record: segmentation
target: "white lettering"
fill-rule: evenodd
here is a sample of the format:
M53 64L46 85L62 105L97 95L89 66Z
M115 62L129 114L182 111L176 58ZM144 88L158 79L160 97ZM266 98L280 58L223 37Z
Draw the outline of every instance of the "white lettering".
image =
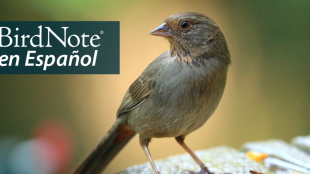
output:
M85 42L85 37L89 37L89 35L85 35L85 33L81 36L82 38L82 46L84 47L88 47L90 45L86 45Z
M57 61L57 65L60 66L66 66L67 58L69 56L65 55L62 55L58 57ZM62 64L60 61L63 59Z
M34 64L33 63L29 63L29 61L30 59L34 59L36 57L30 57L31 52L32 53L36 53L36 51L28 51L27 54L25 65L26 66L34 66Z
M42 25L41 25L37 28L39 28L39 34L32 36L30 40L30 45L31 43L32 47L43 47L42 42ZM37 45L36 46L33 42L33 40L36 36L39 40L39 44Z
M77 47L80 43L80 38L76 35L72 35L70 36L69 36L68 40L68 44L72 47ZM76 45L72 45L71 40L72 37L75 37L77 41L77 44Z
M27 47L27 45L25 45L25 40L26 38L30 38L30 36L28 35L25 36L25 35L20 36L22 37L22 47Z
M9 36L11 32L11 29L7 27L0 27L0 47L9 47L12 43L13 42L11 37ZM9 40L9 44L4 46L2 43L2 39L3 37L7 37L10 41ZM8 31L7 35L3 35L2 29L6 29Z
M92 47L97 47L101 45L99 44L96 45L92 42L95 40L97 40L101 38L97 35L93 35L90 40L90 43ZM95 37L95 38L94 39L94 37Z
M7 63L2 63L8 60L8 56L6 55L2 55L0 58L0 66L7 66Z
M50 44L50 34L51 32L53 36L54 35L55 38L65 47L66 47L66 32L67 28L70 28L68 27L60 27L64 29L64 40L61 40L61 39L58 35L53 32L54 31L49 28L51 27L45 27L48 31L48 39L46 47L52 47Z
M95 50L93 60L92 66L95 66L97 57L97 54L98 50Z
M11 55L10 57L9 66L12 66L13 60L15 58L16 58L15 65L16 66L20 65L19 64L19 59L20 59L19 55Z
M39 60L39 64L36 64L36 66L42 66L43 64L43 60L40 58L43 58L43 55L40 55L38 56L37 57L38 62Z
M91 62L91 57L88 55L84 55L81 59L81 65L84 66L88 66ZM87 58L88 59L86 64L85 62L84 64L84 59Z
M55 60L55 56L53 55L46 55L43 69L45 71L48 66L52 66L54 64ZM51 57L52 59L52 60L49 64L48 61Z

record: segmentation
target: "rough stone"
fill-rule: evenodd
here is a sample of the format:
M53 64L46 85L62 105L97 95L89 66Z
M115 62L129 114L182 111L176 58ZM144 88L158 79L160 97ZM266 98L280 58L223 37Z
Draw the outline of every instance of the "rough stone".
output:
M235 149L225 146L220 147L212 148L205 150L201 150L194 152L205 164L211 171L215 173L219 173L250 174L250 171L254 171L269 174L273 174L267 168L260 164L250 159L243 153ZM156 160L155 162L158 169L162 174L179 174L184 170L199 171L200 169L193 159L187 154L171 156L165 159ZM116 174L152 174L154 173L149 163L144 163L146 164L136 165Z

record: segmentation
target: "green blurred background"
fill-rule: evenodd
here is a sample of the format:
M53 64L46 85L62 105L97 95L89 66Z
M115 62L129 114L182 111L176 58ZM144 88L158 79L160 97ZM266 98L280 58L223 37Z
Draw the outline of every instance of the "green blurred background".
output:
M36 126L43 120L47 118L56 118L64 123L69 129L74 141L74 150L71 163L63 173L68 173L82 158L86 156L108 130L115 120L115 115L123 96L130 85L153 59L169 48L169 44L164 38L150 36L149 32L161 24L165 18L176 12L189 11L199 12L208 16L218 24L226 37L230 50L233 63L229 70L228 80L225 92L221 102L216 112L203 127L190 135L187 139L188 144L193 150L203 149L215 146L226 145L238 148L245 142L275 138L290 141L294 136L310 134L310 76L310 0L288 0L284 1L276 0L272 1L268 0L253 1L245 0L217 0L210 1L159 0L155 1L95 0L28 0L16 1L0 1L0 21L120 21L120 75L0 75L0 137L18 136L24 139L30 139ZM129 166L147 161L140 147L136 135L113 161L103 173L107 174L119 171ZM154 139L150 145L150 149L154 159L162 158L185 152L173 139Z

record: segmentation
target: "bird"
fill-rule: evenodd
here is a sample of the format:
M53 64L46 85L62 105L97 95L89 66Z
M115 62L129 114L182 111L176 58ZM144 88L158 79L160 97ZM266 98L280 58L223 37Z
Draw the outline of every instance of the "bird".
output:
M185 137L202 126L215 111L222 97L226 83L228 68L231 63L230 55L227 43L223 34L218 25L208 17L200 13L192 12L181 12L169 16L160 26L153 30L150 34L156 36L164 37L170 44L170 49L164 52L153 61L147 67L137 79L131 85L125 95L117 112L117 119L112 127L95 148L81 164L76 169L73 174L100 174L104 169L118 153L129 141L133 137L139 133L139 142L155 174L161 174L153 160L148 147L152 138L172 137L194 159L201 169L198 173L205 174L213 174L185 143Z

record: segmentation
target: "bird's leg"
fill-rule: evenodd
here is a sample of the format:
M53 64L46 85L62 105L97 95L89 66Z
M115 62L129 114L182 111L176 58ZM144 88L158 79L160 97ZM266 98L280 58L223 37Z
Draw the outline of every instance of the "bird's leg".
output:
M140 138L140 144L149 162L150 163L153 170L156 174L160 174L153 160L149 150L148 147L148 145L150 141L150 139L144 139L140 137L142 136L138 137Z
M187 151L200 167L201 169L200 173L206 174L205 173L209 174L213 174L201 161L195 154L184 142L185 137L184 136L180 136L175 138L178 143Z

